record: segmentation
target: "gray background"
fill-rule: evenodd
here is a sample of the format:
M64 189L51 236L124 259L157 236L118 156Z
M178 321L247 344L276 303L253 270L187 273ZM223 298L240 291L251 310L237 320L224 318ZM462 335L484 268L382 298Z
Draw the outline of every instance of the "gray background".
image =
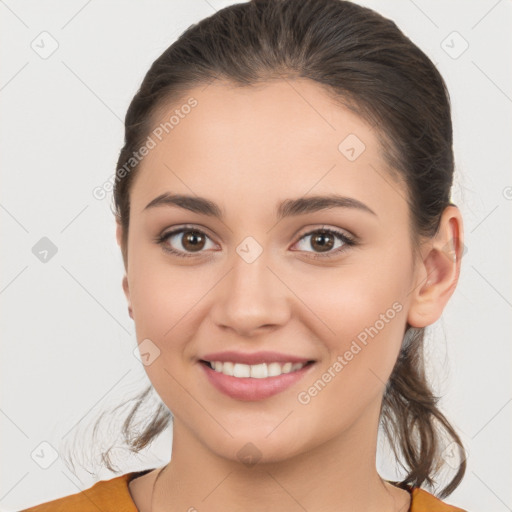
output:
M0 427L1 431L0 508L8 512L87 489L96 481L117 476L107 471L72 473L57 452L105 411L144 388L148 381L140 361L132 354L137 344L121 286L124 266L116 242L110 199L96 200L91 191L112 176L123 137L123 119L127 106L151 63L191 24L234 2L205 1L26 1L0 0L0 100L1 104L0 147L2 156L0 202L2 238L0 292L2 346ZM511 47L512 3L506 0L454 1L413 0L361 2L389 17L435 62L448 84L452 100L457 174L452 198L461 209L465 223L465 253L459 285L441 320L434 325L426 348L430 373L444 412L458 430L467 448L468 468L465 480L446 501L473 511L511 511L511 333L510 224L512 204L511 146L512 110ZM171 431L137 458L118 452L122 473L164 464L170 455ZM385 444L379 452L379 468L387 479L401 474L387 462ZM112 420L111 434L121 427Z

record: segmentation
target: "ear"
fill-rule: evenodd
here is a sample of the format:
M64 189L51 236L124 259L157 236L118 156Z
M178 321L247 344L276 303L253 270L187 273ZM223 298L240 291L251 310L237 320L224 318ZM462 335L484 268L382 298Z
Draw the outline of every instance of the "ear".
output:
M123 233L124 229L120 221L116 217L116 237L117 243L121 249L125 270L127 270L127 255L126 253L127 249L125 250L122 243L123 237Z
M126 272L125 274L122 280L122 285L124 293L128 303L129 316L133 319L132 307L131 304L129 286L127 277ZM121 223L116 218L116 238L118 245L122 248L122 241L123 229ZM123 251L123 258L125 269L127 272L127 267L125 255Z
M122 280L122 285L128 304L128 309L129 315L133 320L133 315L131 303L129 287L128 280L126 274L125 274Z
M117 243L122 249L122 241L123 231L123 227L119 219L117 217L116 220L116 237Z
M423 242L420 249L416 268L414 288L411 293L412 299L408 314L408 325L419 328L435 323L440 317L448 301L455 289L459 278L461 261L464 246L463 235L463 222L459 209L454 205L449 205L443 212L437 234Z

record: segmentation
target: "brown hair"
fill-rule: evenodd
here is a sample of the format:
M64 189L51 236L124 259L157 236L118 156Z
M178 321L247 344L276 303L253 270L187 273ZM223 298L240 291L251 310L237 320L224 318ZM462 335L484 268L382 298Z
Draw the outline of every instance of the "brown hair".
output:
M152 64L128 109L125 120L125 141L119 157L114 188L115 214L123 228L122 253L126 265L130 204L129 193L138 165L126 172L126 164L147 138L162 107L182 99L192 87L216 80L224 80L239 86L248 86L285 77L310 79L322 86L334 99L353 110L376 127L391 171L406 187L411 217L411 239L417 244L420 236L432 237L437 231L442 211L449 205L454 167L452 145L452 131L449 96L443 79L429 58L402 33L392 21L367 8L343 0L254 0L229 6L191 26ZM441 430L458 447L461 461L453 480L437 495L442 498L451 494L461 481L466 469L461 439L436 405L440 397L434 395L426 379L423 358L424 328L407 331L408 343L403 346L386 387L381 408L381 423L398 460L402 457L407 474L398 486L434 485L434 475L443 466ZM123 426L123 435L131 450L137 452L152 442L172 422L172 413L161 404L138 435L132 436L135 414L152 389L150 385L137 399ZM111 469L108 451L103 456L104 463Z

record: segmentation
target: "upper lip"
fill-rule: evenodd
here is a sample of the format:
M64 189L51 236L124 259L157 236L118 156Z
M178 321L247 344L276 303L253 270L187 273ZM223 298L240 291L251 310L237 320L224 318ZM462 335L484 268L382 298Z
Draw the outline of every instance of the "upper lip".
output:
M211 361L231 362L251 365L276 362L283 363L289 362L296 363L306 363L313 360L309 358L305 358L271 351L263 351L247 353L232 351L225 351L221 352L218 352L206 354L199 359L212 362Z

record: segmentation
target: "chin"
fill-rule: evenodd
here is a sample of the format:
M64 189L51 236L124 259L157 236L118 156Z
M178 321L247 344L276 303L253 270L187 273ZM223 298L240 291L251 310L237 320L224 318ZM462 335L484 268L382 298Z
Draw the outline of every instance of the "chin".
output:
M280 462L294 457L300 454L306 449L302 450L296 444L292 443L292 439L288 436L279 435L277 431L268 436L269 429L265 428L260 431L254 428L248 429L245 435L237 431L237 435L232 438L228 435L224 436L221 440L211 439L202 441L218 456L233 461L242 463L248 467L252 467L256 464L268 464Z

